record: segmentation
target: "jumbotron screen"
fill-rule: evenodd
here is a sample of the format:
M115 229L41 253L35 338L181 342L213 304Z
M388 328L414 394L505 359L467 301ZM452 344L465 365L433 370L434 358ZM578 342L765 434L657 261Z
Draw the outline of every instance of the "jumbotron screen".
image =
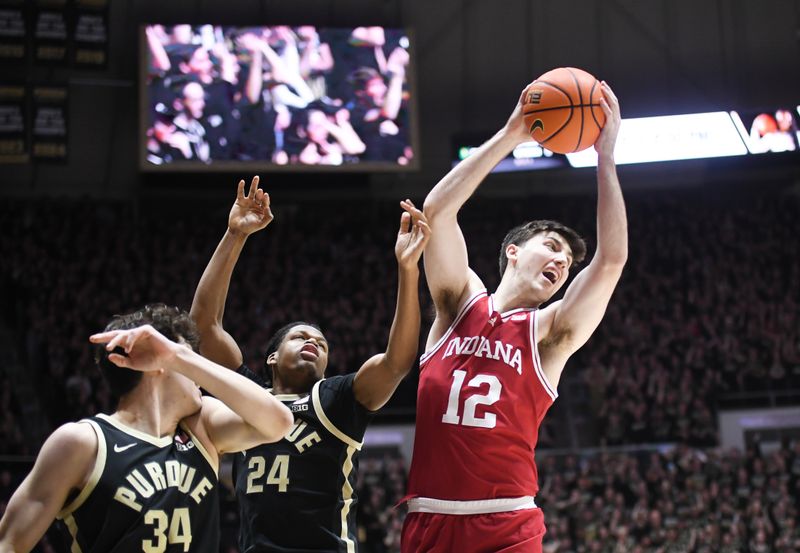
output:
M771 153L800 152L800 104L756 110L723 111L622 119L615 151L616 165L740 156ZM520 145L494 168L494 173L576 167L592 167L597 165L597 154L592 147L577 153L557 154L532 141ZM454 153L453 166L470 155L475 148L489 137L489 133L454 136Z
M331 28L296 26L229 27L214 25L152 25L142 27L141 86L141 168L146 171L173 170L302 170L338 167L353 171L400 170L416 168L416 119L414 115L414 89L411 77L410 34L405 30L379 27Z

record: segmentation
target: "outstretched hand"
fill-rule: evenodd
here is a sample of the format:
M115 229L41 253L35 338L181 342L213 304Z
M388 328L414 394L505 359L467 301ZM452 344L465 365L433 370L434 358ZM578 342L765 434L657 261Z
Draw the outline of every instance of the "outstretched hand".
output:
M621 122L620 108L618 99L605 81L601 81L601 91L603 96L600 100L600 105L605 115L606 120L603 128L594 146L599 156L604 157L613 158L614 150Z
M179 347L183 347L168 339L150 325L143 326L128 330L116 330L95 334L89 337L91 342L97 344L104 344L107 351L112 352L117 348L121 348L126 355L114 352L108 355L109 360L117 366L144 372L158 371L165 368L174 358Z
M245 180L239 181L236 200L230 212L228 224L229 229L234 232L249 235L266 227L274 219L270 207L270 196L259 187L259 177L255 175L252 179L248 195L244 194Z
M396 258L400 267L404 269L416 267L423 252L430 238L432 231L423 212L415 207L409 199L400 202L401 207L405 210L402 214L395 249Z

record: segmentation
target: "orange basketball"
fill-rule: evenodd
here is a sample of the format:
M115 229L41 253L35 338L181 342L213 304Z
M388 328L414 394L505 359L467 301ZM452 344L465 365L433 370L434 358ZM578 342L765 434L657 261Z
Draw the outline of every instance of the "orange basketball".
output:
M594 76L580 69L568 67L563 67L546 72L529 85L524 93L522 109L525 123L533 139L544 147L556 153L569 153L581 151L593 145L605 123L605 115L599 103L602 96L600 84Z

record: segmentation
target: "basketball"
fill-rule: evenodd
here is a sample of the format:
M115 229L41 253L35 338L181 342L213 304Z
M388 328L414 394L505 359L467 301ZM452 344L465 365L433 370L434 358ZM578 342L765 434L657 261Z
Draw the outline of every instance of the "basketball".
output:
M599 81L591 74L580 69L569 67L562 67L544 73L527 87L523 96L523 110L524 122L534 140L552 152L565 154L582 151L594 144L605 122L605 115L600 105L602 94Z

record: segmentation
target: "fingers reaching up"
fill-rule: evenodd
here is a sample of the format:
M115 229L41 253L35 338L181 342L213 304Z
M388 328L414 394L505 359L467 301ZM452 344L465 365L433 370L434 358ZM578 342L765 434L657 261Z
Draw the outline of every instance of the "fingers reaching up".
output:
M400 226L395 251L398 263L402 267L407 268L416 266L432 233L431 229L423 212L416 207L410 199L399 202L404 211L401 216Z
M248 235L264 228L274 219L271 209L270 195L259 187L259 176L254 176L250 184L248 195L244 194L245 180L240 180L238 184L236 200L229 215L229 230L238 234Z

